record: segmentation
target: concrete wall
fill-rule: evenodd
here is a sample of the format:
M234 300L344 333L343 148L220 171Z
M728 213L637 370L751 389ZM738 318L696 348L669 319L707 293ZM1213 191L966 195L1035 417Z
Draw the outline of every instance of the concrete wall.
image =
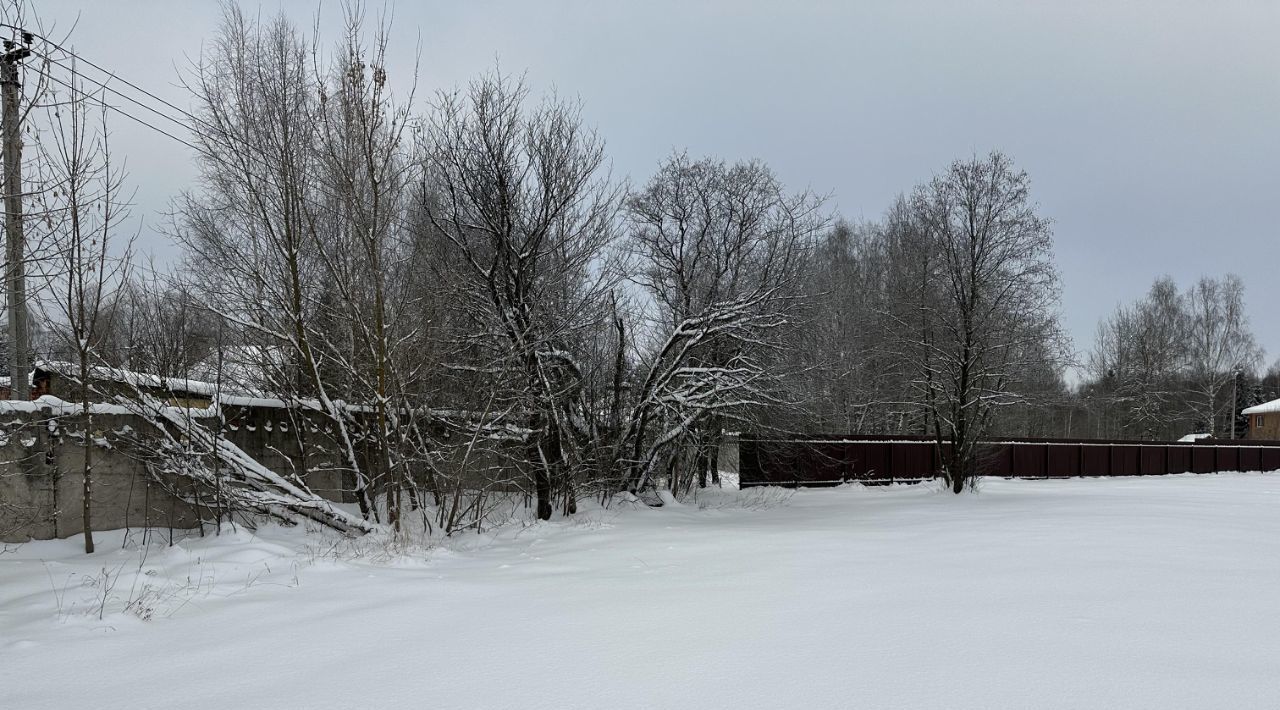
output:
M11 411L0 413L0 541L7 542L68 537L81 533L85 422L82 414L55 416L51 410L36 411ZM148 452L139 450L138 442L154 430L153 425L131 414L94 414L90 432L93 479L92 525L95 531L143 526L195 527L201 518L211 520L213 515L170 494L165 487L184 486L182 479L166 480L163 487L148 475L144 461ZM293 423L284 408L239 408L228 412L224 436L267 467L287 478L302 482L319 495L338 502L350 502L352 486L342 456L323 426L313 422ZM211 418L201 423L214 428L218 422Z
M337 445L331 422L318 414L306 415L283 408L269 407L241 407L223 406L226 423L223 436L268 468L283 476L302 481L315 493L335 502L354 502L354 483L347 471L349 467L344 451ZM367 466L366 457L357 452L363 466ZM208 424L211 428L217 425L212 420Z
M48 411L26 413L6 412L0 425L0 542L18 542L33 539L63 538L83 532L84 420L79 416L54 417ZM146 526L194 527L199 519L194 508L164 490L147 476L141 463L121 449L129 431L144 431L149 425L130 415L95 415L90 440L93 482L92 526L96 530Z
M82 482L84 426L82 414L54 416L52 410L30 411L0 409L0 541L9 542L72 536L82 531ZM331 420L319 414L268 406L222 405L223 423L212 417L199 420L204 427L216 431L266 467L334 502L355 503L355 484L347 454ZM192 527L215 516L208 508L185 503L164 489L184 485L184 480L165 480L163 486L151 479L144 463L154 448L146 439L155 431L152 424L130 414L94 414L91 434L93 463L93 528L103 530L146 525ZM526 474L512 463L511 444L479 437L468 456L464 452L473 442L450 437L443 429L433 433L445 443L442 459L436 462L436 469L449 472L441 485L473 481L492 486L499 468L512 480L495 484L497 489L517 490ZM357 448L356 455L362 470L374 470L372 452ZM352 422L348 433L357 440L361 439L360 422Z

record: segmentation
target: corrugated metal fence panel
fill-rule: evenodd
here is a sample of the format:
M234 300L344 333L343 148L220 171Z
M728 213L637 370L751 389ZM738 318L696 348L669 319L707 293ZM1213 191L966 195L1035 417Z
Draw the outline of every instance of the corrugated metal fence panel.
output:
M998 476L1012 475L1013 465L1011 448L1007 445L1001 444L981 444L977 450L977 464L980 469L986 471L992 471L989 475Z
M1070 477L1081 475L1082 470L1082 446L1076 445L1072 446L1064 445L1055 450L1051 451L1046 447L1046 476L1055 478Z
M1012 475L1022 477L1043 477L1047 475L1046 454L1046 447L1042 445L1030 444L1010 444L1012 462L1011 471Z
M838 485L847 479L848 472L845 460L846 453L844 445L834 444L824 444L813 447L810 455L814 467L813 478L819 481L828 482L832 485Z
M1139 465L1140 461L1141 447L1128 445L1115 445L1110 447L1112 455L1112 475L1128 476L1140 474Z
M1192 462L1192 472L1199 473L1210 473L1216 471L1215 452L1213 448L1201 446L1194 446L1191 454Z
M891 468L890 477L896 479L921 478L933 478L936 474L936 468L934 464L934 445L926 443L903 443L890 445Z
M760 469L758 455L759 443L751 440L744 440L740 438L738 446L739 450L739 474L740 484L758 484L763 481L763 475Z
M1237 448L1238 464L1238 470L1243 471L1254 471L1261 470L1261 450L1256 448Z
M848 446L853 457L852 477L861 480L869 480L877 478L888 479L891 475L891 460L889 455L890 449L888 444L880 442L853 443Z
M1265 448L1261 450L1261 459L1260 470L1267 471L1280 470L1280 448Z
M1216 465L1215 467L1217 471L1234 471L1239 470L1239 449L1232 447L1214 447L1216 458Z
M1140 449L1139 458L1139 474L1144 475L1158 475L1167 473L1168 459L1168 447L1158 446L1147 446Z
M1081 446L1081 452L1082 464L1080 474L1084 476L1108 476L1112 475L1110 447L1100 446Z
M1166 449L1168 457L1168 473L1183 473L1192 471L1192 448L1187 446L1168 446Z
M1053 477L1155 475L1174 473L1249 470L1280 471L1280 442L1209 443L1035 440L1012 442L990 442L979 445L978 465L981 475L1011 477ZM740 478L742 485L837 485L850 479L869 483L923 479L937 476L941 470L936 444L922 437L885 438L757 439L742 437L739 443Z

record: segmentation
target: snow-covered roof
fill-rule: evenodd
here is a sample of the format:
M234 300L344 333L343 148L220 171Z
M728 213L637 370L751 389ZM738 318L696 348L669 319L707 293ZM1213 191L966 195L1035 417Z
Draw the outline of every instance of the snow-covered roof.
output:
M1241 412L1246 415L1276 413L1280 413L1280 399L1276 399L1271 401L1246 408Z
M95 366L90 368L90 376L96 379L123 383L131 386L161 389L176 393L186 393L201 396L210 397L220 390L217 384L185 378L168 378L146 373L106 366ZM70 377L74 377L79 368L75 363L56 361L38 361L35 368L55 372Z
M217 380L223 382L223 389L249 393L269 390L276 375L289 369L290 357L283 347L241 346L228 346L212 353L204 360L194 365L190 374L207 381Z
M29 401L0 400L0 413L9 413L13 412L32 413L40 412L43 408L50 408L55 415L77 414L83 411L82 403L69 402L52 395L43 395L37 399ZM124 406L104 403L91 403L90 408L92 414L130 414L131 410Z
M221 386L212 382L183 378L166 378L153 374L106 366L90 367L90 378L123 383L139 389L161 389L175 395L187 394L210 399L210 406L200 410L208 413L198 416L213 416L220 406L248 408L283 408L294 406L321 412L329 408L317 399L305 398L280 399L242 385L236 386L226 382ZM44 408L51 408L57 414L78 413L80 405L63 400L51 395L45 395L33 401L18 401L0 400L0 412L14 411L37 412ZM481 412L424 407L415 410L435 418L477 421L484 421L487 415ZM62 361L38 360L34 369L58 373L74 379L79 368L76 364ZM341 399L334 399L330 403L335 409L351 412L371 413L376 410L373 405L347 402ZM529 429L506 422L498 421L486 424L485 429L506 431L522 436L527 436ZM108 404L93 404L94 413L112 414L130 413L130 408ZM9 378L0 378L6 385ZM175 409L186 409L183 405Z
M1212 434L1208 433L1193 433L1185 435L1178 440L1178 442L1192 442L1212 438Z

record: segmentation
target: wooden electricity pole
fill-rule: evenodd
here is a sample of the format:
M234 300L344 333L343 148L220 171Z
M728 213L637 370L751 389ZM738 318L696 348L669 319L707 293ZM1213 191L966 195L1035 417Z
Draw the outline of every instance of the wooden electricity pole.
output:
M28 337L28 317L25 282L25 238L22 217L22 139L21 135L19 63L30 54L30 48L5 39L0 57L0 101L2 108L0 131L0 146L3 158L3 180L5 223L5 249L6 265L5 282L7 294L9 344L10 400L30 400Z

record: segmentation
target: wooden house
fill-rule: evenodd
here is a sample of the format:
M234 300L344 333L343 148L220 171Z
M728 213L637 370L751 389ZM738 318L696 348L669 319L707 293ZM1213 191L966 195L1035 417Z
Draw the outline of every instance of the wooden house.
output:
M1248 418L1248 428L1246 438L1256 440L1280 440L1280 398L1268 402L1243 409L1242 413Z

